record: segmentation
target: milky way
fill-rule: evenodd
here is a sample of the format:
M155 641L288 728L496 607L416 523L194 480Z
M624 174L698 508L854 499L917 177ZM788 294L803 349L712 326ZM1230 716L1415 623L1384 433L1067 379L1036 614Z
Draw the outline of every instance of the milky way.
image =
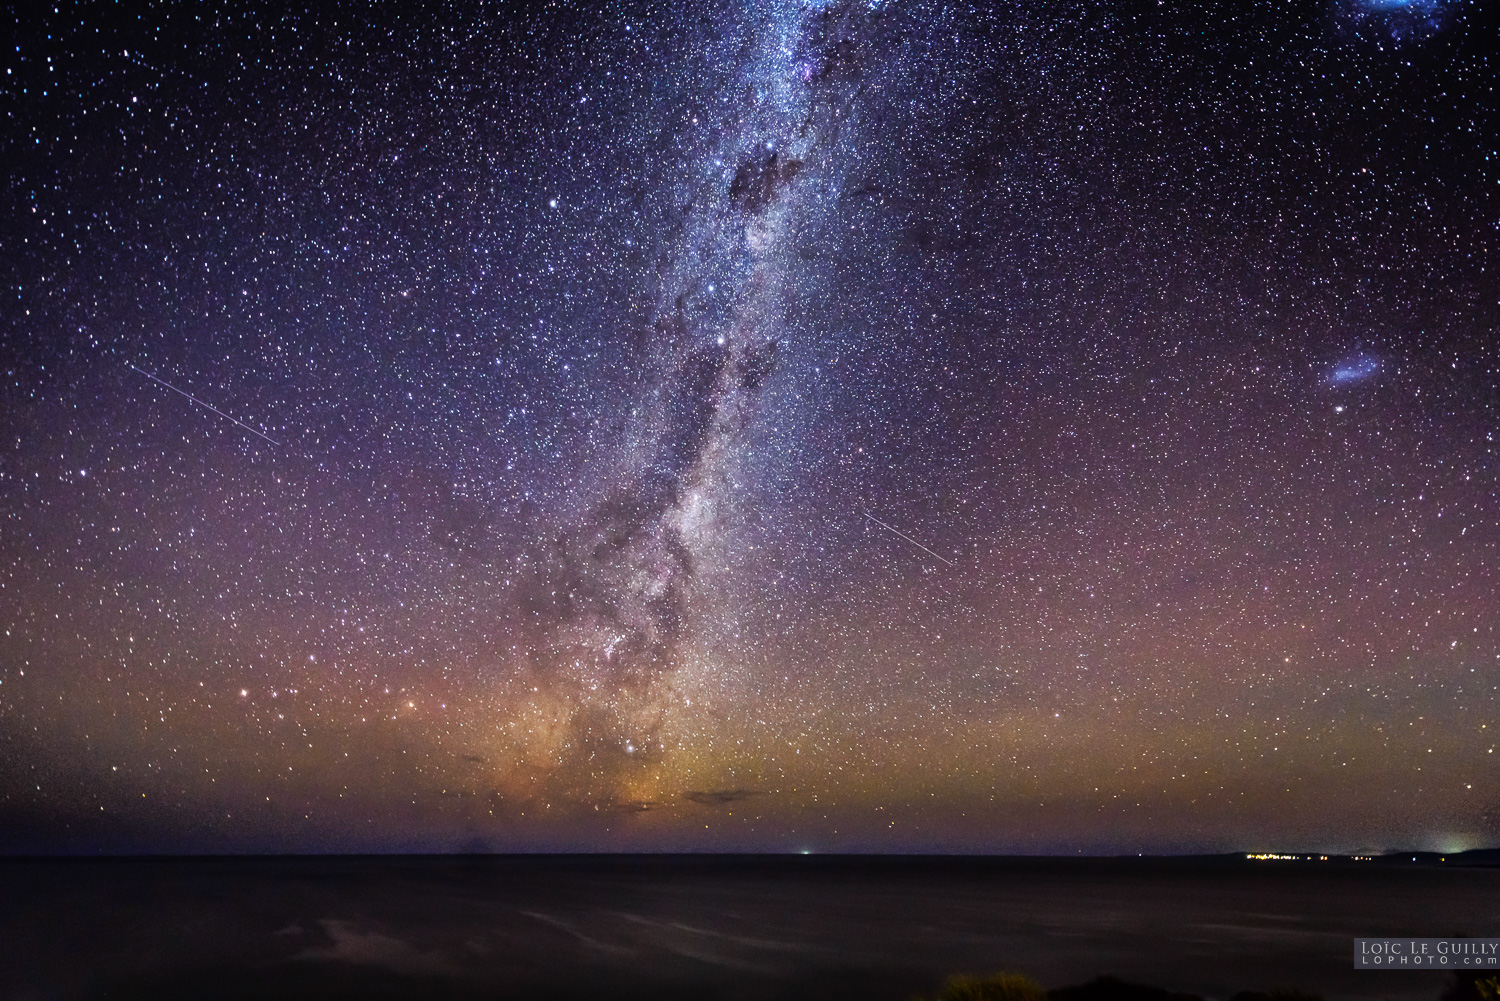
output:
M711 138L685 174L687 199L661 250L662 287L649 319L649 347L642 358L651 381L631 415L632 440L604 488L605 496L546 556L542 576L523 587L521 618L538 631L527 646L553 697L560 679L568 688L555 712L583 721L582 733L572 726L558 756L574 790L613 782L619 764L664 748L659 730L671 703L669 675L679 666L695 568L706 560L723 560L722 525L738 499L733 474L737 452L773 373L796 295L786 287L794 269L795 240L820 201L836 200L857 129L858 59L866 48L867 11L845 5L800 4L732 12L733 21L753 26L747 52L699 123Z
M1497 144L1490 29L1460 4L1342 3L1298 10L890 2L300 12L56 11L20 19L6 75L0 577L0 847L51 850L676 850L1123 851L1472 846L1500 837L1493 730L1497 673Z

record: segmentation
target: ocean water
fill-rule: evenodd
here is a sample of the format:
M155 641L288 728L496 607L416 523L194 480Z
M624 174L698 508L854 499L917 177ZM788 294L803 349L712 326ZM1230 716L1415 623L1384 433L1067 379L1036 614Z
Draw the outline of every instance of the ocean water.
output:
M624 856L465 856L447 857L112 859L14 859L0 861L0 991L3 998L401 998L907 1000L955 973L1022 972L1055 989L1107 975L1216 999L1280 986L1340 998L1438 999L1450 975L1433 971L1353 971L1352 940L1356 935L1500 936L1500 868L1340 862L1253 862L1237 859L1058 860L943 858Z

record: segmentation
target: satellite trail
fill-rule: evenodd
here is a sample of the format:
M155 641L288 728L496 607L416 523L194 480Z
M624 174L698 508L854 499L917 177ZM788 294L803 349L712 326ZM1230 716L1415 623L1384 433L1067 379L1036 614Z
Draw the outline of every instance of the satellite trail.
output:
M127 367L171 390L187 398L192 402L204 407L224 418L260 437L274 445L279 445L280 443L252 427L213 406L151 374L127 362Z
M866 518L893 533L947 565L956 566L952 561L940 555L906 534L874 517L870 512L864 511Z

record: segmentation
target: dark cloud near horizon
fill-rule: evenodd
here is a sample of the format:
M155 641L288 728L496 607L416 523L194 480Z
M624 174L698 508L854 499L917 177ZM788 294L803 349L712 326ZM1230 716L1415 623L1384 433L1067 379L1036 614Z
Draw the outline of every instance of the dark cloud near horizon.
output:
M767 794L763 791L750 789L735 788L729 789L698 791L689 791L682 793L682 798L699 805L714 806L729 805Z

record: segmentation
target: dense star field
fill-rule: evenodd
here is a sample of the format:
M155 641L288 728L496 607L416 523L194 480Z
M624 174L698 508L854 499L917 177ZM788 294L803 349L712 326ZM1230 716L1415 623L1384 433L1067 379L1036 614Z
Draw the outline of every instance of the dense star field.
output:
M1097 852L1476 847L1497 842L1500 472L1500 154L1494 26L1478 5L1439 0L1213 4L726 0L721 3L327 7L311 12L65 3L15 12L0 91L6 180L0 210L0 848L15 850L803 850Z

